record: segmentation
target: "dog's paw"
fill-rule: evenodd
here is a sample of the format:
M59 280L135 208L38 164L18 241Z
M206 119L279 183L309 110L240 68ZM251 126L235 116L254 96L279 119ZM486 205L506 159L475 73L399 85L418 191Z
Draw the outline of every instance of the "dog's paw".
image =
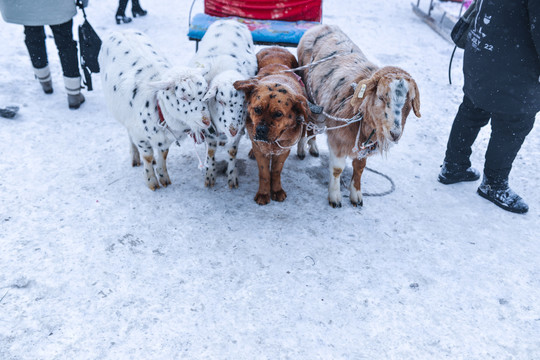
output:
M257 204L261 205L265 205L269 203L270 201L270 194L259 193L258 191L254 199Z
M363 205L363 200L355 201L354 202L351 198L351 204L355 207L360 206L358 207L362 207Z
M341 193L338 191L331 191L333 192L329 192L328 199L330 206L332 206L334 208L339 208L342 206L341 201Z
M166 186L171 185L171 181L168 175L169 174L162 174L164 175L160 175L159 182L160 180L160 184L164 187L168 187Z
M159 184L156 178L155 177L152 179L148 179L147 184L148 188L153 191L154 191L160 188Z
M142 165L140 158L137 157L137 158L134 157L132 161L132 167L137 167Z
M362 195L361 190L357 190L352 184L352 182L351 181L351 186L349 187L350 193L350 201L352 205L356 207L359 206L363 206L363 199Z
M310 155L314 157L319 157L319 152L317 148L311 147L309 151Z
M285 200L287 196L286 192L282 189L281 189L277 191L276 192L272 191L271 196L272 200L276 201L281 202Z
M297 156L300 160L304 160L306 155L304 154L306 153L302 153L298 152L297 155Z
M213 187L215 184L215 178L212 176L208 176L210 177L206 177L205 182L205 187Z
M229 177L228 181L229 189L238 188L238 179L235 175L235 177Z
M282 189L281 189L277 191L272 191L272 200L282 202L280 201L285 201L285 200L287 197L287 193Z

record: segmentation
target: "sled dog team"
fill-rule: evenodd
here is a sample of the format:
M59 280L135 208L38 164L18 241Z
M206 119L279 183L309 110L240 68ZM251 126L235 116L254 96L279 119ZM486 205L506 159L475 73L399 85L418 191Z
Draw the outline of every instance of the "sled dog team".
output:
M143 165L146 184L152 190L171 184L166 164L169 147L173 142L191 136L196 143L207 142L205 186L214 186L216 178L216 151L219 144L227 149L227 174L229 188L238 188L238 172L236 168L236 158L240 138L246 129L252 145L250 155L257 160L259 175L259 187L254 199L260 206L273 201L284 201L287 196L281 184L281 172L291 149L296 146L299 158L304 158L307 145L312 156L319 156L314 136L325 129L328 140L330 164L329 203L332 207L341 207L340 179L347 156L352 158L353 174L350 186L350 201L355 206L362 205L361 176L370 155L387 151L390 145L400 139L408 116L411 110L420 118L420 100L418 88L413 78L402 69L390 66L380 68L367 60L364 54L337 26L319 25L308 30L301 39L297 50L298 58L281 47L267 47L255 54L252 37L247 27L233 20L220 20L211 25L200 42L199 50L186 66L174 66L161 54L156 51L148 37L137 31L114 32L104 39L99 57L104 93L109 108L114 117L126 127L130 141L133 166ZM322 113L309 106L310 102L324 108ZM300 70L292 70L308 64L314 64Z

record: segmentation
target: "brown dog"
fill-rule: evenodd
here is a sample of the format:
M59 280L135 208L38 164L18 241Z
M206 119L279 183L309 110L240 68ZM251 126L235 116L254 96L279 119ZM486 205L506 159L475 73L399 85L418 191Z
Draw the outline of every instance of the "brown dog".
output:
M277 201L284 201L287 196L281 185L281 174L284 163L290 152L290 148L298 142L302 134L304 120L310 115L303 87L294 73L281 71L297 67L297 62L294 56L288 51L279 47L271 47L260 51L257 55L259 70L256 78L235 82L234 87L245 92L248 109L246 124L246 128L252 143L252 150L258 164L259 172L259 188L254 200L260 205L268 204L271 199Z
M416 82L407 72L399 68L390 66L380 68L369 61L359 48L336 26L320 25L309 29L303 36L297 48L299 65L304 65L328 58L324 61L303 71L302 76L313 102L324 107L326 112L336 117L348 119L361 116L363 120L342 127L327 131L330 159L330 176L328 196L329 204L333 207L341 207L340 177L345 165L347 156L353 158L353 174L350 186L350 201L354 206L363 205L361 189L361 178L368 156L388 150L390 144L397 143L401 136L409 113L412 109L416 116L420 118L420 96ZM330 128L337 127L345 123L326 117L325 124Z

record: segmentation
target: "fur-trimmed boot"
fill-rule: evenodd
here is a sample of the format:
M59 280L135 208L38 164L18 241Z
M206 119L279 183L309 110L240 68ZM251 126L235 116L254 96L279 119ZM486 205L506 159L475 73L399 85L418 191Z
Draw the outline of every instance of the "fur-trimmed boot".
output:
M85 99L81 92L81 77L64 77L64 82L66 89L68 100L68 105L70 109L78 109Z
M46 94L53 94L52 79L50 71L48 64L44 68L36 69L38 68L33 68L35 76L39 81L43 90Z

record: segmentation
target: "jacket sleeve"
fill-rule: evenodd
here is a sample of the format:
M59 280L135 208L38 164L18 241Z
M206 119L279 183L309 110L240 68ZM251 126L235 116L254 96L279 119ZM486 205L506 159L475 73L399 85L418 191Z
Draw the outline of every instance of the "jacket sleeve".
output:
M540 61L540 1L536 0L528 0L528 9L530 26L530 30L538 58Z

